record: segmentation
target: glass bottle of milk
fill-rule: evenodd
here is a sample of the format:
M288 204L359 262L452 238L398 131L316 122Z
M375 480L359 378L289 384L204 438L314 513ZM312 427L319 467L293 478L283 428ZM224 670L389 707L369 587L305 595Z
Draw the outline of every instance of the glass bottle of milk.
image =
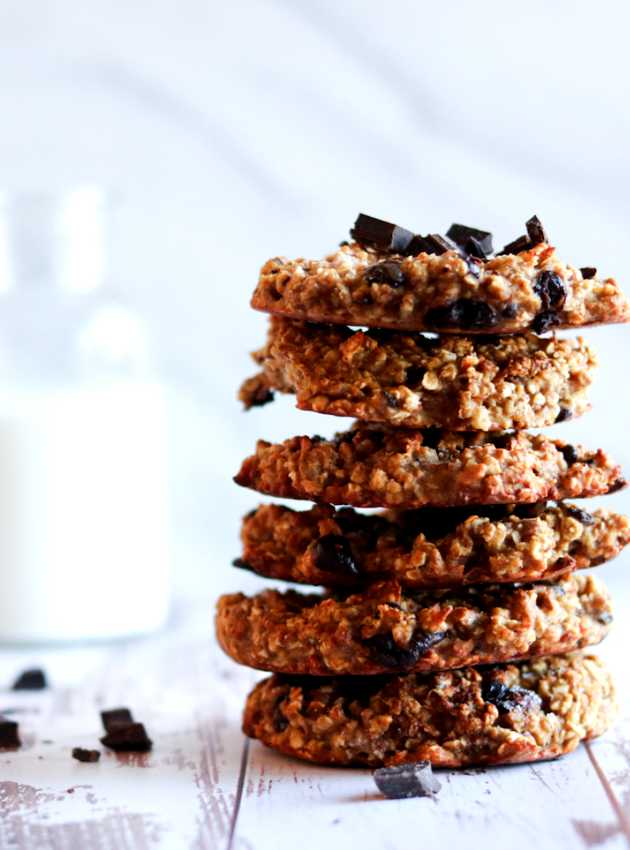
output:
M85 186L56 197L0 197L0 642L47 642L112 638L144 633L162 626L167 616L169 601L169 557L165 415L163 392L151 369L148 336L142 320L113 292L106 273L108 203L99 189Z

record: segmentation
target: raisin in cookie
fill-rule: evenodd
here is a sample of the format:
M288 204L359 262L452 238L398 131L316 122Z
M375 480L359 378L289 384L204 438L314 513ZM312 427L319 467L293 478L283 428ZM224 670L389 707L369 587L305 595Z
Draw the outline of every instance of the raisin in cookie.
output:
M526 503L592 496L614 491L625 485L619 467L601 450L591 451L540 435L523 432L508 434L421 431L360 425L329 440L317 437L297 436L278 444L259 441L254 455L246 459L234 480L239 484L269 495L360 507L417 508L427 506L443 507L472 504Z
M551 328L567 328L630 321L630 305L614 279L591 276L591 270L581 271L561 261L548 243L540 242L528 250L482 259L472 259L453 249L437 255L421 252L416 255L404 256L354 242L343 246L322 260L272 258L263 267L251 303L253 308L289 318L318 322L446 333L542 333Z
M304 512L273 504L262 505L244 518L241 535L243 544L242 556L234 564L270 578L330 587L359 587L370 581L396 578L404 588L427 589L493 582L522 582L554 579L572 570L594 567L615 557L630 541L630 520L622 515L601 509L591 513L566 503L556 505L506 506L395 511L366 515L349 508L336 509L328 505L317 505Z
M617 711L611 676L597 657L576 653L484 668L469 668L430 674L353 678L344 677L323 679L274 675L258 683L248 698L243 719L244 733L285 754L318 764L374 767L426 760L438 767L509 764L553 758L574 750L580 742L601 735L610 725Z
M261 403L261 399L271 400L273 389L296 394L298 409L414 428L436 427L459 431L499 431L544 427L579 415L589 408L586 397L595 366L595 357L583 340L543 338L531 334L487 338L454 336L433 339L422 335L375 331L364 332L273 318L266 346L253 356L264 371L244 383L239 396L247 408Z
M446 591L410 592L395 581L378 582L355 594L318 595L266 590L250 598L238 592L219 598L216 623L218 641L226 653L240 664L272 672L314 675L367 675L389 672L429 671L498 662L570 651L597 643L606 636L612 618L609 596L603 585L589 574L573 574L555 582L520 585L483 585Z

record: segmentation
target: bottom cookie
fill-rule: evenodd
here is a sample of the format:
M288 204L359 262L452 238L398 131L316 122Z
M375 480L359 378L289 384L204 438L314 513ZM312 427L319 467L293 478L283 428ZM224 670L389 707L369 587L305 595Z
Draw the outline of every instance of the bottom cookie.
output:
M429 674L326 678L274 675L258 683L247 699L243 721L244 733L287 755L325 765L373 767L425 760L441 768L528 762L558 757L575 749L580 741L601 735L612 723L616 709L612 679L598 657L574 652L510 664L461 669Z

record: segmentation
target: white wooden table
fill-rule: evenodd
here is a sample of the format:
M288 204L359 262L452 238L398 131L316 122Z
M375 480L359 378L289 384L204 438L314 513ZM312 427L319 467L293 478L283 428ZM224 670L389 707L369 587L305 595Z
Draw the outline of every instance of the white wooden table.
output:
M207 608L184 611L168 631L151 638L101 647L49 651L5 650L0 653L0 683L7 688L18 671L34 664L45 665L53 686L41 692L0 692L0 710L11 710L21 726L23 749L0 752L0 850L215 850L321 850L327 848L378 850L418 847L424 850L474 847L548 850L588 847L609 850L630 846L630 692L626 651L630 630L621 617L601 652L617 670L623 712L613 732L560 761L498 769L439 772L443 788L436 799L384 800L378 795L369 771L324 769L299 764L244 739L239 727L242 698L257 674L236 667L207 639ZM104 750L98 764L82 764L70 758L73 746L99 747L101 708L128 705L155 741L152 753L118 755ZM630 596L616 581L617 612Z

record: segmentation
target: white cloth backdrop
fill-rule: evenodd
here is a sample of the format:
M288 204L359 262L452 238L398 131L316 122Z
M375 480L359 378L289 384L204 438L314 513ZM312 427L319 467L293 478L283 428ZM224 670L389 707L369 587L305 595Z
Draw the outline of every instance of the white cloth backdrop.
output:
M101 185L117 198L110 278L150 322L163 375L171 387L173 485L178 591L203 598L255 580L227 567L237 550L238 519L257 499L229 481L258 436L277 438L300 432L331 432L340 422L294 412L288 399L244 415L233 398L238 384L251 370L246 353L262 342L265 321L246 307L260 264L272 254L319 256L341 240L360 209L420 230L444 230L453 219L494 230L499 245L519 234L526 218L538 212L564 257L578 265L593 265L630 283L628 194L630 163L628 7L612 0L597 3L532 0L526 4L499 2L381 2L350 0L124 2L5 0L0 6L0 188L11 191L63 190L87 183ZM601 356L601 373L592 393L594 412L557 430L557 434L609 447L630 472L627 327L588 333ZM623 563L605 570L612 581L623 581ZM609 504L630 509L630 497L619 493Z

